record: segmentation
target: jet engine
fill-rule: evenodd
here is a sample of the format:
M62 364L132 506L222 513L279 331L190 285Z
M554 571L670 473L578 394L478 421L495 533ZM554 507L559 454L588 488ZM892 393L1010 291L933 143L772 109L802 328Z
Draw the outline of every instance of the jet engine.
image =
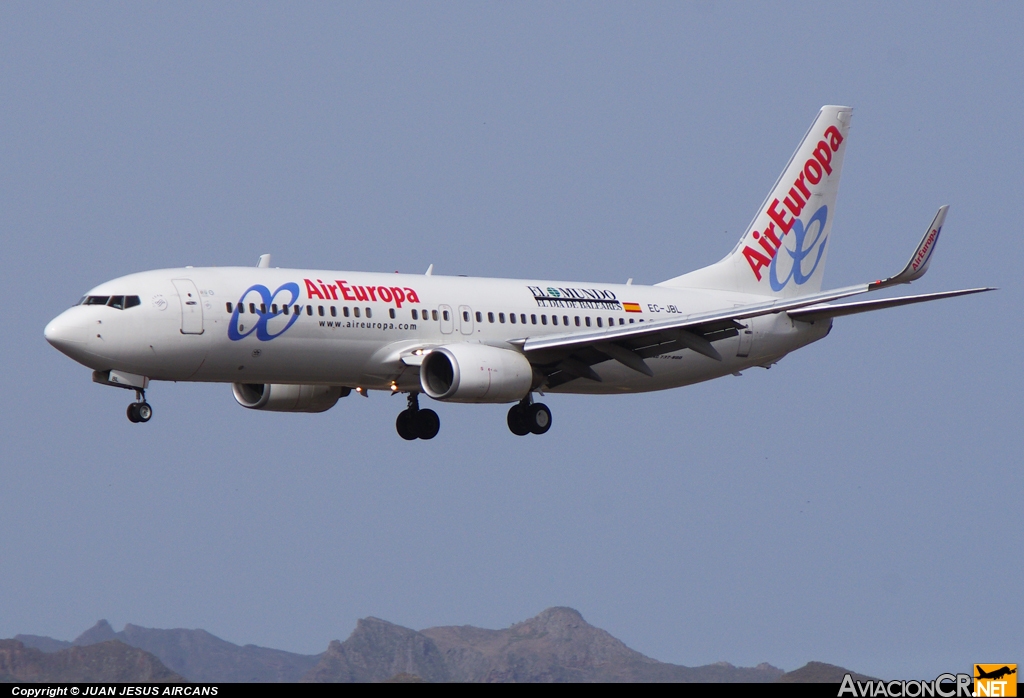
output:
M326 411L335 405L340 398L348 395L351 388L336 386L278 384L260 384L234 383L232 387L235 400L244 407L259 410L285 412L299 412L316 413Z
M520 400L529 393L533 380L533 370L529 362L522 354L515 351L480 344L460 343L436 348L426 355L421 365L420 381L423 391L432 398L454 402L479 403L505 403Z

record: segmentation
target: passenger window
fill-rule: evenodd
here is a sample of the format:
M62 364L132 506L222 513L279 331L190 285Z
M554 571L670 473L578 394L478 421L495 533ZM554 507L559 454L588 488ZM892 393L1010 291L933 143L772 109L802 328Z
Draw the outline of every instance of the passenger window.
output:
M294 308L294 314L296 315L300 315L302 307L299 305L295 305Z
M267 310L266 305L265 303L261 303L260 306L260 310L261 314L266 314Z
M313 312L312 306L307 304L306 308L306 312L307 316L312 316Z
M289 315L289 306L287 305L283 305L282 308L284 315Z
M346 307L343 307L343 313L344 317L349 317L350 315L350 311L348 306L344 306Z
M438 320L438 315L437 310L433 310L432 309L431 314L433 320L436 321Z
M372 317L372 312L370 307L366 307L365 310L366 315L367 319Z
M521 325L522 324L526 324L527 320L526 319L526 314L521 313L520 316Z
M488 318L488 322L493 324L495 321L495 317L493 312L488 312L487 316Z
M239 302L237 304L237 312L240 314L244 314L244 307L243 303Z
M566 326L570 325L569 324L569 320L568 316L563 316L563 324Z
M137 306L139 306L141 303L139 296L133 296L126 296L125 301L125 309Z
M629 321L630 324L634 324L635 322L636 321L632 318L630 318Z
M417 320L418 318L418 314L416 309L412 309L411 312L411 316L413 320Z
M538 324L537 323L537 318L536 314L531 314L531 323L534 325Z
M587 327L591 327L591 319L588 315L585 319L585 324Z
M322 318L325 314L324 307L322 306L318 306L318 315Z
M396 315L395 309L393 308L389 308L389 314L391 319L395 319Z
M516 324L516 314L513 313L509 315L509 317L511 324Z
M615 324L615 319L611 317L609 317L608 320L608 325L609 327L613 327Z
M620 326L625 324L624 318L619 318L619 324Z
M449 311L445 310L443 312L443 318L446 322L447 321L450 319L449 316Z
M467 311L463 311L462 313L463 319L465 322L469 322L470 318L469 317L469 312Z
M337 308L334 306L330 306L330 313L331 317L337 317Z
M597 325L599 328L603 326L602 323L602 318L598 317L596 320Z
M272 304L271 307L272 314L276 315L278 312L278 308L276 304Z
M581 325L581 321L579 316L575 316L575 326L579 327Z
M505 314L501 312L500 311L498 315L499 321L499 323L504 324L505 322Z
M552 318L552 324L554 325L558 325L558 317L557 315L553 315Z
M250 303L249 306L249 310L250 314L256 314L255 305L254 303Z
M233 312L233 307L231 303L227 301L226 306L226 310L229 314Z
M354 315L356 318L360 317L360 310L357 306L353 309Z
M547 325L547 318L546 314L542 315L541 316L541 321L543 325Z
M481 321L482 323L482 314L480 311L476 311L475 314L476 322L480 323Z

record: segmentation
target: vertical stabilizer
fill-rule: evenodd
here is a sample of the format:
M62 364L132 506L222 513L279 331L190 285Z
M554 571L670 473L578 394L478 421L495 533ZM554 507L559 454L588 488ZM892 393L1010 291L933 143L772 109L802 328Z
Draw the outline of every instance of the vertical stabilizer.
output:
M712 288L781 297L792 297L820 292L852 110L843 106L824 106L821 110L734 250L718 263L663 282L662 286Z

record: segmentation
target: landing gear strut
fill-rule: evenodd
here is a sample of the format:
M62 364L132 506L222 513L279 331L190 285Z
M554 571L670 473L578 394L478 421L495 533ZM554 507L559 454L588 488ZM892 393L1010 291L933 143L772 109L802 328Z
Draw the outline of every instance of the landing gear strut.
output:
M440 425L439 416L431 409L420 409L418 403L418 393L410 393L408 400L408 405L407 409L399 413L396 422L396 428L400 436L406 440L422 439L427 440L434 438L439 431Z
M552 419L550 410L542 403L532 403L531 395L527 395L522 401L509 409L507 417L507 423L511 432L518 436L524 436L531 433L540 435L546 433L550 428Z
M152 408L145 399L145 391L141 389L136 389L137 402L131 403L127 409L127 418L133 423L144 423L149 421L152 416Z

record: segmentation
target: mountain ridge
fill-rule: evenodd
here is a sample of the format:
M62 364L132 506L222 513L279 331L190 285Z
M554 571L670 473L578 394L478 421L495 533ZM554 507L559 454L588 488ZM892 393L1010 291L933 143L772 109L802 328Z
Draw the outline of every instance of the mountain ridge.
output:
M695 668L661 662L633 650L606 631L589 624L577 610L567 607L550 607L535 616L499 630L468 626L439 626L417 631L374 617L361 618L345 641L332 640L321 655L305 655L251 645L238 646L201 629L156 629L127 624L117 633L104 618L70 642L34 635L18 635L14 639L43 654L56 654L113 642L141 650L159 660L166 669L192 682L336 682L340 683L409 680L438 682L763 682L831 679L842 668L815 662L789 673L764 662L755 667L737 667L724 661Z

